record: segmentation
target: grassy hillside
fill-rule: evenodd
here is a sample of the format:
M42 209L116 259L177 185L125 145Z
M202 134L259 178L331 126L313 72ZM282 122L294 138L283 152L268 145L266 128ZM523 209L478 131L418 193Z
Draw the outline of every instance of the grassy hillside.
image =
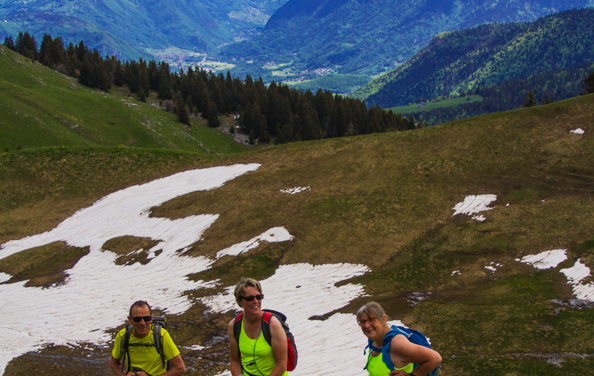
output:
M189 128L177 121L176 115L166 112L159 108L116 93L106 93L90 89L77 83L75 79L59 74L0 45L0 147L4 150L9 150L56 146L121 146L170 149L191 152L204 156L241 151L246 149L218 131L205 127L205 122L194 120Z
M256 251L233 258L220 258L210 270L190 277L197 280L220 278L223 285L234 284L242 274L262 279L271 275L279 264L302 262L321 263L350 262L368 264L373 271L351 281L364 284L369 297L352 302L340 311L353 313L364 302L372 298L381 302L392 316L427 333L444 357L443 375L521 375L587 373L594 367L594 305L576 299L559 268L572 266L578 258L594 269L594 94L544 106L479 117L419 130L290 144L215 158L200 158L194 153L122 147L53 147L0 153L0 243L50 229L75 211L116 190L190 168L252 162L263 164L257 171L230 182L216 191L198 192L179 197L152 210L156 217L179 218L206 211L222 215L189 252L193 255L214 255L217 251L276 226L285 226L295 237L294 242L262 244ZM213 375L227 367L226 343L216 339L230 316L218 317L198 304L182 315L169 317L179 344L210 343L208 350L182 350L191 375ZM51 348L21 356L9 365L5 374L65 375L70 374L107 375L108 348L89 347ZM55 245L24 252L36 258L13 255L0 261L0 270L28 279L43 276L47 267L55 272L68 268L81 254L57 254ZM464 215L453 216L453 206L471 194L497 194L497 200L482 223ZM515 260L522 256L560 248L567 249L569 259L553 270L539 270ZM278 193L281 189L308 185L312 190L292 196ZM495 273L484 267L498 264ZM569 132L582 127L584 135ZM195 297L205 293L199 290L190 292Z

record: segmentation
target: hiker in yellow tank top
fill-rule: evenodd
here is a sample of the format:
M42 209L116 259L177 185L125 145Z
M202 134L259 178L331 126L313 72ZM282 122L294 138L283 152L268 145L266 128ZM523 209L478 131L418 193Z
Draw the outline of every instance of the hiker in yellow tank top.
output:
M390 370L383 360L381 351L370 351L367 361L367 370L370 376L403 376L407 375L420 376L424 376L428 375L441 363L442 359L439 353L432 349L412 343L403 335L399 334L394 336L390 344L390 357L396 369ZM370 302L361 307L357 313L357 321L364 335L373 342L374 347L381 349L383 344L383 340L385 336L391 328L388 324L388 318L383 308L377 302Z
M243 310L244 314L238 343L235 338L233 330L235 319L230 321L228 327L229 349L230 368L232 376L248 375L259 376L289 376L286 370L287 364L287 338L280 322L273 316L270 320L271 345L268 344L262 332L262 318L264 313L261 308L261 302L263 298L261 285L258 281L250 278L242 278L235 288L235 295L236 301Z
M382 376L389 375L391 371L382 360L382 354L379 352L370 351L367 362L367 370L370 376ZM414 363L409 363L405 366L400 368L396 368L395 371L402 371L408 374L413 373Z

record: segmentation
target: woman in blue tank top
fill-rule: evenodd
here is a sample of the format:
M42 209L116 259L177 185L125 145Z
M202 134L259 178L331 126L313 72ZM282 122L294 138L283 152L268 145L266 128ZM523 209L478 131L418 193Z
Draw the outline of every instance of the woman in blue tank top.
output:
M395 335L390 342L389 351L390 358L394 366L394 370L391 370L382 359L382 352L377 350L382 349L384 338L391 328L387 323L388 318L383 308L377 302L370 302L361 307L357 313L357 321L364 335L372 341L373 347L368 356L366 368L370 376L403 376L407 375L420 376L424 376L428 375L441 363L442 359L439 353L432 349L415 344L409 341L407 337L401 334Z
M241 319L241 328L238 341L234 334L234 326L236 319L231 320L228 327L228 332L230 351L230 368L232 376L289 376L286 370L287 364L287 338L284 330L279 320L272 315L270 319L270 345L265 339L262 330L262 320L264 313L261 308L261 302L264 297L260 283L256 279L242 278L235 288L235 297L238 304L243 310L243 315Z

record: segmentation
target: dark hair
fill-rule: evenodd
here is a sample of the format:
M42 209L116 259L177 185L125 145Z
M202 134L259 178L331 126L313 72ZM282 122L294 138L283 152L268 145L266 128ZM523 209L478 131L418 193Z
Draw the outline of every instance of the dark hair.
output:
M129 310L129 317L132 317L132 309L135 307L140 307L147 306L149 309L150 314L152 315L152 310L150 305L146 301L142 300L138 300L132 304Z

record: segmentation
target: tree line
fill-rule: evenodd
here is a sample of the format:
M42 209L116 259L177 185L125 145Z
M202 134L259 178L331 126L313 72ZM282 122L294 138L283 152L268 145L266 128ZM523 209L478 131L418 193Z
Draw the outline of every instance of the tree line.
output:
M533 75L524 79L515 79L496 84L483 86L463 94L470 96L480 96L481 100L454 106L437 108L426 111L411 112L407 114L430 125L438 124L449 121L490 113L510 110L520 108L546 104L584 94L594 93L594 63L579 67L556 72L545 72Z
M108 92L113 86L126 87L141 100L145 102L152 92L161 100L170 105L165 108L177 114L179 121L188 125L192 116L205 118L209 127L219 127L221 115L238 115L241 132L249 135L250 142L267 143L280 143L399 130L415 129L415 118L409 118L382 109L377 106L368 108L364 101L340 96L320 89L316 93L294 89L284 84L273 82L266 85L261 78L255 79L248 75L242 80L231 76L229 72L225 75L191 67L174 73L166 62L146 61L141 58L137 61L122 62L114 56L101 56L97 49L91 50L82 42L65 44L61 37L54 38L45 33L38 50L34 36L20 32L15 41L9 35L4 41L5 46L23 55L64 74L77 78L81 84Z

